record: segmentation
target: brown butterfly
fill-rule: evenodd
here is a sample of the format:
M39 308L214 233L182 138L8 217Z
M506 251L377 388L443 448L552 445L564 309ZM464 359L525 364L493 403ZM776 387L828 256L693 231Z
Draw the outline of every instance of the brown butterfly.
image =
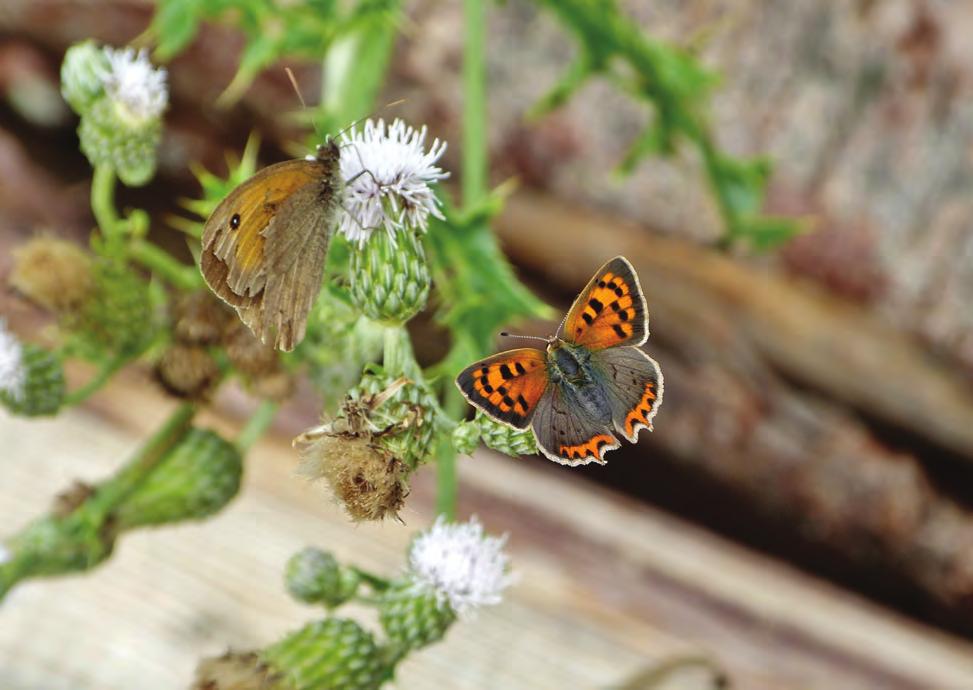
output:
M471 365L459 374L455 382L468 401L493 419L517 429L531 428L542 454L561 464L578 465L593 462L604 463L604 454L620 446L616 433L635 443L640 429L649 428L662 400L663 378L659 365L639 348L648 338L648 316L646 302L634 269L625 257L617 257L602 266L575 301L563 323L563 335L548 338L546 352L530 348L508 350Z
M201 270L208 285L221 298L235 308L241 319L262 342L273 342L275 348L290 351L303 339L309 312L321 286L327 252L343 185L340 170L340 150L336 141L329 138L313 157L282 162L263 169L240 185L221 202L206 222L202 238Z

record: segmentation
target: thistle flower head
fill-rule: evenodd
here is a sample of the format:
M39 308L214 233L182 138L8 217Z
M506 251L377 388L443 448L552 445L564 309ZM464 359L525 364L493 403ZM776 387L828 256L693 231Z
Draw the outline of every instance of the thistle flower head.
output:
M415 583L434 592L441 603L446 601L457 614L462 615L482 606L499 604L504 589L512 583L513 578L509 571L509 559L504 550L506 536L488 537L475 516L469 522L456 524L446 522L441 515L431 528L417 537L411 547L409 555L409 572Z
M425 232L429 215L443 219L438 200L429 185L449 177L436 163L446 150L446 143L435 139L427 151L425 144L427 132L426 127L417 130L397 118L388 128L384 121L366 121L361 131L354 127L339 138L343 148L340 161L342 178L346 181L338 229L351 241L362 245L376 228L383 228L391 236L406 228Z
M10 333L6 326L6 322L0 317L0 392L4 393L14 400L18 400L22 398L27 380L27 374L23 361L23 347L14 335Z
M120 49L106 47L102 49L109 63L102 76L103 85L109 98L119 106L124 114L134 121L139 123L158 118L168 103L167 74L165 68L153 68L144 50L136 51L130 48Z

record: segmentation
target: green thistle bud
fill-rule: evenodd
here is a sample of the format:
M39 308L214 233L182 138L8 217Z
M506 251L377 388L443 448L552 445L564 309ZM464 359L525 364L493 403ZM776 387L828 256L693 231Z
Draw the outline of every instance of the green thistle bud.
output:
M238 492L242 473L242 460L239 449L210 430L191 429L141 485L117 508L115 515L117 528L121 530L144 526L205 518L221 510Z
M479 425L474 421L467 421L459 424L454 430L452 436L452 441L457 453L467 455L472 453L478 445L480 438L480 432Z
M407 321L425 306L429 292L431 280L423 247L420 239L414 231L407 229L393 234L380 230L373 231L361 247L352 251L350 287L353 302L364 315L373 320L393 324L400 324Z
M263 651L261 657L272 669L282 674L293 690L370 690L379 688L391 675L391 670L384 660L382 651L370 634L353 621L345 619L330 618L309 624Z
M148 285L142 277L124 265L104 259L95 266L94 277L95 291L76 318L66 320L67 327L76 331L87 348L97 354L138 354L152 341L155 329Z
M109 61L104 52L90 39L70 47L65 54L61 69L61 94L77 114L83 115L97 99L104 95L103 77L109 68Z
M129 186L141 186L147 183L155 173L156 163L156 150L161 138L161 125L157 118L138 123L128 121L118 103L108 98L102 98L93 103L84 114L78 131L81 149L93 167L106 166L113 168L124 183Z
M24 416L40 416L57 414L65 396L65 384L62 364L56 355L34 345L23 344L20 353L20 375L17 388L9 390L0 387L0 402L13 413Z
M411 580L403 580L394 583L386 590L382 592L379 607L380 622L394 649L396 656L400 657L442 639L448 629L456 620L456 615L448 601L433 590Z
M342 567L332 554L309 546L291 557L286 566L285 583L289 592L295 599L307 603L321 603L330 608L336 607L350 599L356 592L360 583L360 577L355 570Z
M523 455L537 454L538 450L535 437L530 429L518 430L496 421L478 411L474 420L480 432L483 443L488 447L508 455L516 457Z
M5 544L4 548L13 554L13 560L5 565L6 574L12 574L13 578L7 581L0 576L0 597L17 581L28 577L49 576L82 571L90 569L108 558L113 548L113 540L110 534L100 529L97 521L80 511L66 515L54 515L42 518L32 523Z
M107 64L101 77L104 94L90 103L83 111L79 134L82 150L93 166L108 166L114 169L126 185L139 186L145 184L154 174L156 163L156 151L161 135L161 115L168 103L165 69L154 69L144 52L136 53L133 49L117 50L107 48L102 51Z
M436 400L431 390L424 384L394 378L383 373L369 372L364 374L359 384L348 392L348 400L354 402L368 402L368 423L375 434L374 442L393 456L400 459L413 469L427 459L433 437Z

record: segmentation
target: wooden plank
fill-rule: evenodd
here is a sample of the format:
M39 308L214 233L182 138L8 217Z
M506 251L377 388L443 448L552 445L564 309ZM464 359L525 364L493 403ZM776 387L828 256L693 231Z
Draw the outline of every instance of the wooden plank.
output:
M504 604L454 628L445 642L416 655L402 667L399 688L595 688L618 684L641 669L682 654L715 656L739 689L774 690L821 687L964 690L973 676L973 645L913 623L668 516L577 480L570 471L539 460L519 461L482 452L460 464L464 512L475 511L492 531L508 530L519 581ZM286 441L287 434L261 442L250 457L243 493L222 515L204 524L160 529L126 537L109 564L86 576L31 582L13 591L0 610L0 688L61 688L183 688L198 657L232 647L258 647L315 614L287 599L279 578L287 556L308 543L328 547L344 559L386 572L396 572L411 533L431 520L432 472L421 471L403 517L409 525L350 525L321 490L292 476L296 458ZM4 448L0 497L4 529L13 529L46 507L52 494L75 478L94 480L108 473L165 414L165 405L142 379L126 376L87 409L71 411L50 422L0 418L0 447ZM687 674L672 688L705 688L705 676ZM312 411L305 409L286 414L282 427L298 427ZM206 422L228 430L233 420L210 416ZM221 399L222 409L241 407L239 396Z

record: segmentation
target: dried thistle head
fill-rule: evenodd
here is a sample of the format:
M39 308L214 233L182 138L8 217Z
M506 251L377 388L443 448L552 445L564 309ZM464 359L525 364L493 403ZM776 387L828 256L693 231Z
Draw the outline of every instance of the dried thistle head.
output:
M180 343L200 345L213 345L220 342L226 329L230 326L234 316L231 310L208 290L198 290L180 296L175 302L172 315L174 336Z
M279 370L280 363L277 353L271 345L265 344L255 337L249 329L239 320L235 319L223 335L223 343L228 357L236 369L242 373L255 378L275 373Z
M281 674L275 672L254 652L236 652L228 651L221 656L203 659L196 668L196 678L191 690L284 690L288 687L283 681Z
M409 382L399 378L384 390L377 393L347 398L337 419L308 430L294 440L295 445L302 446L299 473L311 480L326 479L336 497L355 521L380 520L390 516L397 517L408 491L409 466L391 452L381 441L384 436L395 431L394 427L378 426L373 418L375 412Z
M92 258L86 251L74 243L53 237L41 235L15 248L12 252L14 263L9 279L11 286L33 302L54 313L60 314L76 310L91 297L93 289Z
M219 367L210 353L203 346L174 343L167 348L157 363L155 369L156 378L167 391L176 397L194 400L203 400L208 399L220 377Z

